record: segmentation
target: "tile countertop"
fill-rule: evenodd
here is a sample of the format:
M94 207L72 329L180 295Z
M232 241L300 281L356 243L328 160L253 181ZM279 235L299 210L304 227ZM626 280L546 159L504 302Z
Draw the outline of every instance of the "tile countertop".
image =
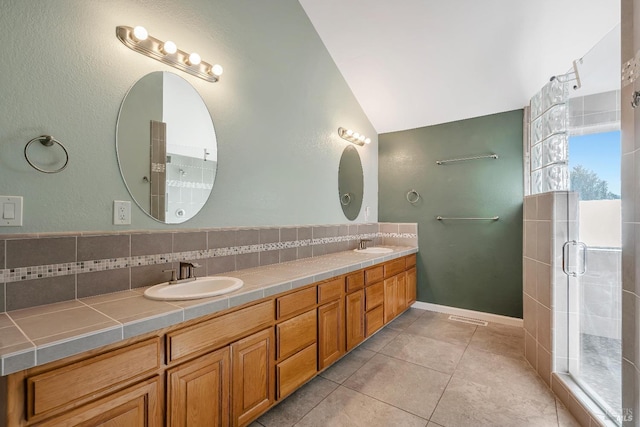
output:
M145 298L143 288L13 311L0 314L0 375L6 375L97 348L203 316L364 268L417 252L417 247L388 247L393 249L393 253L379 254L365 254L348 251L294 261L221 274L242 279L245 285L239 290L219 297L182 301L156 301Z

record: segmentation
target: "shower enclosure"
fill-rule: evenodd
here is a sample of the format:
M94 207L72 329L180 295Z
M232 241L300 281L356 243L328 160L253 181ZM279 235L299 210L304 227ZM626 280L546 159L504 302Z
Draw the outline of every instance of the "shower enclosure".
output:
M620 95L620 29L619 25L582 58L576 61L568 73L554 78L531 100L530 147L529 155L530 194L553 192L552 219L550 223L551 253L550 261L551 287L552 371L565 374L587 394L612 421L621 422L621 282Z

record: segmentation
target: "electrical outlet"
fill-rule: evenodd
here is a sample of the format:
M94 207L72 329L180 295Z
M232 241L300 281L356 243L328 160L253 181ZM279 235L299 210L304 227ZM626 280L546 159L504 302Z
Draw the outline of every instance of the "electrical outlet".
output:
M113 218L113 223L116 225L127 225L131 224L131 201L114 201Z

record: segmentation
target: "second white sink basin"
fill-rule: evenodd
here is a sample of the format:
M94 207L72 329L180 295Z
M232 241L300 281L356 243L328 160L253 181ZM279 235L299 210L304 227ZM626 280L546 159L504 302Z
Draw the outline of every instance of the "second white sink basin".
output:
M150 287L144 293L144 297L155 300L187 300L211 297L225 294L240 289L243 285L243 281L237 278L221 276L200 277L194 281L174 284L164 283Z
M381 247L368 247L370 248L362 249L356 249L353 251L360 253L378 254L389 253L393 252L393 249L389 248Z

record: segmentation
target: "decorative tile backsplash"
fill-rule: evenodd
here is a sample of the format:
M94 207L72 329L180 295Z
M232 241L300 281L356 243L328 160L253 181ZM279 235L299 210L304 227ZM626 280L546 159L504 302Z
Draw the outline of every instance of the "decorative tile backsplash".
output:
M112 233L108 234L24 237L0 236L0 312L147 286L165 281L170 277L163 270L175 268L180 261L192 261L202 265L196 272L201 276L209 275L323 255L356 248L360 239L372 239L375 245L417 246L417 224L376 223L294 227L272 227L239 229L213 229L194 231Z

